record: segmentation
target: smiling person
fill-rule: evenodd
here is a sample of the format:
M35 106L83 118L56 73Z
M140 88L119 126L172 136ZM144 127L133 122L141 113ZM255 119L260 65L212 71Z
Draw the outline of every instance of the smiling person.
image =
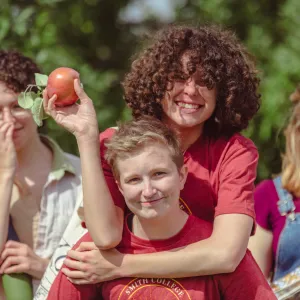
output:
M142 254L125 254L110 248L114 247L120 242L126 208L123 195L119 190L110 167L105 158L105 142L115 134L116 129L110 128L100 134L100 155L99 150L98 129L95 112L91 101L81 88L77 79L74 84L81 103L64 109L54 107L55 95L49 100L44 92L45 109L58 123L73 133L77 139L82 163L85 219L89 231L94 243L83 243L77 250L67 253L72 260L67 260L66 265L74 270L63 270L71 281L78 284L93 283L124 277L153 277L176 278L232 272L237 268L246 252L249 237L255 231L253 194L258 158L258 152L253 142L239 133L248 126L249 122L259 108L259 97L257 90L259 82L254 64L250 56L232 32L213 26L190 27L186 26L170 26L158 32L144 50L137 54L123 83L126 101L131 110L134 118L146 115L154 116L179 134L180 145L188 171L187 181L180 193L180 207L188 213L214 224L212 236L172 251ZM81 261L76 265L74 260Z
M56 143L46 136L40 136L30 111L21 108L18 104L18 96L20 92L24 91L29 84L35 84L35 73L39 73L39 67L30 59L15 51L6 51L0 50L0 57L0 190L0 251L1 257L0 275L2 280L2 274L27 273L33 278L33 289L37 287L50 259L60 240L73 213L77 200L82 196L81 187L81 174L79 158L63 152ZM15 231L18 241L13 241L8 228Z
M187 177L187 168L184 164L183 155L174 133L161 122L153 117L144 118L121 125L115 134L107 144L106 159L111 166L119 189L124 197L127 206L131 212L126 216L122 240L117 249L123 253L147 253L165 251L184 246L210 237L212 230L212 224L188 214L180 208L179 202L180 192L183 188ZM108 299L181 299L214 300L221 299L235 300L239 299L252 300L271 300L276 298L259 268L248 250L237 269L232 273L223 275L205 276L175 279L153 278L122 278L97 285L76 286L70 282L64 274L60 272L53 284L47 299L51 300ZM88 233L83 240L91 241Z

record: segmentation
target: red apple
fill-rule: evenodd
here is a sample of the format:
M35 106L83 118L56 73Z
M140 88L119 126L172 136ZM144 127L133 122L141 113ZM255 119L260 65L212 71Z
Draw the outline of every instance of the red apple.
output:
M78 99L78 97L74 89L74 79L79 79L79 73L71 68L64 67L60 67L51 72L48 78L47 87L48 97L51 98L55 94L58 96L55 102L55 106L62 107L74 104Z

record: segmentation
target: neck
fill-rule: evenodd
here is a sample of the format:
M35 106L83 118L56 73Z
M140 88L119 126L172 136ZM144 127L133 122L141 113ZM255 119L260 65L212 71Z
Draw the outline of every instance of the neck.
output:
M40 139L38 135L35 135L33 138L27 141L26 146L21 149L17 152L18 165L18 169L23 170L27 170L27 171L37 166L38 166L40 170L45 164L47 161L47 165L50 160L52 163L52 155L51 151Z
M180 130L177 130L181 147L182 151L186 151L193 143L195 143L202 134L202 128L196 127L198 128L184 128L179 131Z
M134 215L132 227L133 234L140 238L147 240L164 240L170 238L178 233L183 227L188 219L188 215L177 206L175 211L170 211L168 214L158 218L149 219L145 219L141 218L136 215Z
M185 151L202 135L203 131L203 124L199 124L198 126L190 127L183 127L169 120L164 120L164 123L176 132L179 138L182 151Z

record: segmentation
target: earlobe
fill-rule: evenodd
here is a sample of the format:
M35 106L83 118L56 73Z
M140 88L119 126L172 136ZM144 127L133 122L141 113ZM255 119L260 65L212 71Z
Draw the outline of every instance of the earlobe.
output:
M122 188L119 181L117 180L115 180L115 181L117 185L119 190L122 194L124 196Z
M185 165L183 165L180 171L180 190L182 190L183 189L187 178L188 172L188 167Z

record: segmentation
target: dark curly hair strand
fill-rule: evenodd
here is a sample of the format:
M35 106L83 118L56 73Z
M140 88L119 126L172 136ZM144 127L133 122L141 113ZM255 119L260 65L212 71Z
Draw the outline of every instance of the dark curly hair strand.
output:
M28 57L24 56L16 50L7 51L3 50L0 50L0 81L5 83L6 87L17 93L24 91L29 84L35 84L35 77L34 73L40 73L40 70L33 60Z

